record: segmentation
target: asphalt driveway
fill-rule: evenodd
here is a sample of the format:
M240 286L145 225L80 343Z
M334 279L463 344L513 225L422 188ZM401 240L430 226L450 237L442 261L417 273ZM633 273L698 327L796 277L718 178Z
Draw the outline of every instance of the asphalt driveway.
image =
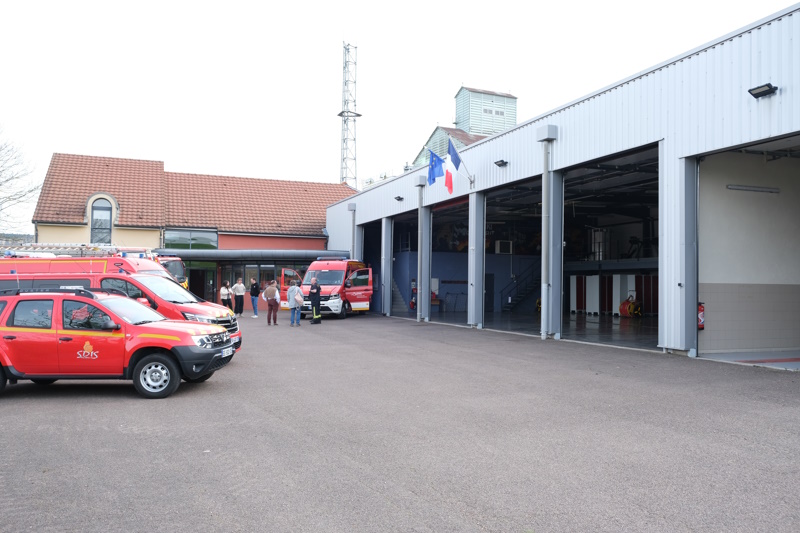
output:
M183 384L171 398L156 401L140 399L129 382L59 382L48 387L25 383L7 387L0 400L0 531L185 531L356 532L770 531L800 531L800 389L800 374L660 354L587 345L374 316L359 316L289 329L287 312L281 314L282 325L267 327L265 319L241 318L245 346L229 365L203 384Z

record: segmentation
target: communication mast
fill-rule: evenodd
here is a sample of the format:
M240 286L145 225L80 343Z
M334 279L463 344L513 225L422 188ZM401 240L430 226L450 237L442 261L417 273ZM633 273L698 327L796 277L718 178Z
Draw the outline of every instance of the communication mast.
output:
M343 42L343 78L342 101L342 111L338 114L342 119L341 154L341 164L340 183L346 183L352 187L357 189L356 156L356 118L362 116L356 112L356 81L357 47Z

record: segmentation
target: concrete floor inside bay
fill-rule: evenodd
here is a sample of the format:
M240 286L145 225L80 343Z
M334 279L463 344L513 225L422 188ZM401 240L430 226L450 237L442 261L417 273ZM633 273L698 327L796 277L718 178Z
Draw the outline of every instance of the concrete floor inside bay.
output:
M658 345L658 316L648 316L632 318L607 315L590 315L580 313L563 315L562 330L564 340L591 343L660 352L664 351ZM723 362L767 367L788 370L800 370L800 349L787 351L758 351L700 354L701 358ZM483 325L484 329L509 332L523 335L540 336L540 317L538 313L509 313L486 313ZM433 311L431 315L431 322L463 326L467 325L467 312L439 312ZM407 312L393 315L399 318L416 320L417 316L416 311L411 310Z

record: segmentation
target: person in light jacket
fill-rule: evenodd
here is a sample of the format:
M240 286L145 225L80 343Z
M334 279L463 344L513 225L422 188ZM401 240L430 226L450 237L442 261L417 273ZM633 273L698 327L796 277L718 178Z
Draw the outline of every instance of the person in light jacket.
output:
M289 309L290 309L290 327L300 326L300 317L302 308L302 304L297 302L295 297L298 293L302 298L303 294L301 288L297 285L295 280L290 281L290 286L287 293Z

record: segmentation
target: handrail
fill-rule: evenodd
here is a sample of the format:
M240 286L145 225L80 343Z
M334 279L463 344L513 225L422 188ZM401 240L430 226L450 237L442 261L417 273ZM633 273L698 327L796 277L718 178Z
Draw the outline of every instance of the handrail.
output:
M542 267L536 263L532 263L518 275L500 291L500 303L501 307L508 303L509 298L513 299L518 294L527 290L532 279L538 271L536 267Z

